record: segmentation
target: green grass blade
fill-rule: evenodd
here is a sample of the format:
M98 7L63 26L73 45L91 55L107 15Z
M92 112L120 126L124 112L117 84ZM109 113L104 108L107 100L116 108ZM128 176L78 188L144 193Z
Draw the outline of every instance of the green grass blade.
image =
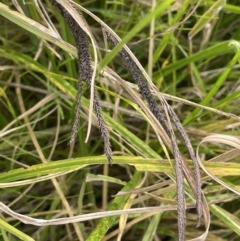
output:
M173 37L174 33L174 31L170 31L170 32L165 34L154 51L153 60L153 64L155 64L159 59L163 51L170 42L172 37ZM186 14L186 10L189 4L193 3L192 2L191 0L184 0L181 7L177 12L177 14L176 14L171 22L171 25L175 25L178 24L182 17Z
M154 236L155 233L157 228L158 228L160 220L161 220L162 214L163 213L159 213L155 215L154 215L151 220L149 224L143 237L142 241L149 241L153 240Z
M191 39L200 31L206 26L206 24L214 18L216 18L217 15L220 9L222 9L226 2L226 0L218 0L202 15L201 15L199 19L193 27L189 33L189 39Z
M186 66L192 62L202 61L207 59L208 61L216 57L229 53L233 52L232 48L229 47L229 44L232 42L230 41L224 41L226 42L221 42L210 47L206 49L200 51L191 55L183 59L180 59L174 63L171 64L167 66L161 70L161 74L164 76L166 76L172 73L172 71L178 70L181 68Z
M87 241L101 241L104 236L109 229L114 223L118 217L117 216L114 216L110 217L102 218L96 227L92 232L88 238ZM116 196L108 208L108 211L113 210L118 210L123 209L123 208L128 197L129 196ZM137 186L141 178L142 174L136 171L133 177L121 190L122 191L127 191L133 189Z
M18 168L1 174L0 179L0 186L3 187L3 184L10 182L24 180L41 177L45 176L49 174L54 174L69 171L73 171L83 168L88 165L92 165L107 164L106 156L93 156L89 157L82 157L70 159L67 159L33 165L25 169L23 168ZM154 158L145 158L137 156L114 156L113 158L114 164L127 164L135 167L139 171L161 172L165 172L169 173L173 171L171 163L167 160L158 159ZM240 175L240 168L238 164L234 163L214 163L205 161L203 163L207 170L214 175L221 176L235 176ZM193 165L191 161L186 161L191 168Z
M19 238L20 240L29 241L35 241L35 240L24 233L17 229L11 225L5 222L4 220L0 219L0 228L5 230Z
M210 100L211 100L218 91L223 84L227 79L227 78L231 71L234 65L239 61L240 55L240 51L238 51L226 67L225 69L219 77L213 87L208 93L204 99L202 100L200 104L205 105L209 105ZM197 118L198 118L198 113L200 109L199 108L195 108L195 110L190 113L183 123L185 125L189 123L191 121Z
M222 221L228 228L232 230L239 235L240 235L240 222L239 218L235 215L216 205L212 205L210 206L210 210L216 217L217 215L218 219Z
M174 0L169 0L165 1L159 1L155 9L147 14L142 20L131 29L127 35L123 38L121 42L117 44L107 56L100 62L99 66L99 70L101 70L113 59L126 43L130 41L134 36L148 24L149 24L153 17L157 18L162 12L168 8L173 1Z

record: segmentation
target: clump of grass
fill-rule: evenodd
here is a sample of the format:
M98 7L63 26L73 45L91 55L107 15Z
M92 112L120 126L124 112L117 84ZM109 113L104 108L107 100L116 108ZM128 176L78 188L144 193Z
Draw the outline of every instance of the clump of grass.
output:
M199 1L194 4L190 1L177 1L170 7L168 1L158 2L151 12L151 6L142 2L126 4L122 2L109 3L105 1L83 2L74 11L81 9L87 22L80 27L68 12L69 1L50 1L58 7L65 19L60 16L49 2L31 1L26 5L20 1L1 1L0 8L3 21L0 52L1 60L1 103L0 124L2 172L0 179L2 190L1 209L4 213L0 224L3 240L14 240L15 236L23 240L160 240L192 239L198 237L202 240L237 240L240 232L238 216L238 190L239 168L238 161L240 144L238 139L239 113L238 107L239 95L239 57L238 36L237 20L240 12L237 1ZM177 195L175 180L179 175L173 167L179 164L170 158L178 157L188 183L184 183L186 197L186 233L177 234L177 229L184 230L185 218L177 224L176 209L183 206L177 206L177 200L185 200ZM197 160L202 169L201 173L203 198L203 210L205 228L196 229L195 200L193 193L200 199L199 176L187 153L192 161ZM89 115L93 125L89 141L85 144ZM102 29L114 47L110 53L103 39ZM101 156L104 149L109 162L113 156L113 165L109 170L105 156ZM98 81L95 86L100 97L93 91L93 75ZM180 134L180 139L170 124L171 118ZM99 63L99 75L94 61L96 50ZM144 69L152 69L152 79L147 76ZM93 41L87 35L86 28L91 29ZM113 154L111 152L107 128L110 132ZM123 64L114 59L118 52ZM49 225L42 219L47 219L55 225ZM211 232L209 228L210 218L208 208L211 213ZM72 56L79 58L78 66ZM148 43L153 37L154 41L148 48ZM154 31L148 29L151 21ZM91 104L95 110L95 116L91 111ZM123 67L124 62L131 75ZM69 141L73 144L76 138L75 145L68 146ZM138 85L130 83L133 78ZM123 39L117 38L114 31ZM233 150L225 146L233 146ZM191 170L195 169L195 177ZM76 45L76 49L69 43Z

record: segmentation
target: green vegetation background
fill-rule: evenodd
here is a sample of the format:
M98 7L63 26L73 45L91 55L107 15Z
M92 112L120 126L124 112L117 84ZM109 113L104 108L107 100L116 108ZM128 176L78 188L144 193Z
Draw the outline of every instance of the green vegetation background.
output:
M64 21L47 0L42 2L42 10L50 18L64 41L57 40L54 44L54 37L31 24L31 20L48 27L39 12L35 1L6 1L2 0L0 4L0 167L1 201L16 212L36 218L52 219L101 211L153 206L176 207L176 184L168 176L174 177L174 163L167 158L165 149L159 141L153 127L142 110L143 103L136 103L136 99L139 95L136 89L132 96L118 83L104 77L98 77L96 82L106 122L109 128L114 155L114 165L110 168L103 153L103 145L95 117L92 117L92 128L89 140L85 143L88 124L89 94L85 86L82 101L82 118L77 141L73 149L68 145L74 116L77 76L76 54L72 37ZM240 77L240 13L239 0L223 1L202 0L195 10L198 1L177 1L170 7L162 7L155 19L146 19L155 1L75 1L97 16L122 38L128 41L128 46L145 69L158 89L163 93L184 125L195 149L203 139L212 134L223 134L239 138L239 121L235 117L239 115ZM1 214L0 230L1 240L52 240L131 240L177 240L177 217L176 210L155 213L129 214L127 221L123 215L90 220L80 223L41 227L22 223L6 214ZM238 195L219 184L202 170L203 191L211 205L211 227L206 240L239 240L240 230L240 204ZM217 143L217 139L199 147L200 156L208 170L230 186L239 191L239 152L227 159L223 154L232 148L227 145ZM84 12L83 14L97 42L99 62L106 56L105 45L100 25ZM197 230L195 209L187 211L186 238L190 239L199 236L204 230L204 224ZM117 57L107 65L125 81L132 83L132 78ZM112 197L121 190L149 187L159 183L150 190L142 190L136 194ZM11 15L6 7L19 12L25 17L26 23L17 15ZM182 154L188 159L186 147L179 142L179 146ZM196 107L185 101L189 101L213 108L207 110L200 106ZM212 158L216 158L214 164L206 161ZM188 196L188 204L195 203ZM156 6L160 6L161 1L156 1ZM191 160L187 163L192 167ZM186 184L186 191L190 193Z

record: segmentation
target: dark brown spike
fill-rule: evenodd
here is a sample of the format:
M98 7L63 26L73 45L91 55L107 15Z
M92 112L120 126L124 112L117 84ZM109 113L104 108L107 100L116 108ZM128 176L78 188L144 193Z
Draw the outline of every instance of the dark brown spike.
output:
M126 50L122 48L118 54L124 65L129 71L133 77L136 82L143 97L147 100L149 107L151 111L160 123L171 140L174 158L176 162L176 175L178 191L178 211L179 219L178 217L179 231L179 240L184 240L185 232L185 223L186 225L185 216L185 198L184 194L183 173L183 169L181 161L180 153L177 145L176 138L173 131L169 127L165 118L163 114L159 108L147 84L144 80L140 71L138 67ZM172 119L182 138L188 150L194 164L195 178L197 186L197 190L196 197L197 201L198 225L199 225L202 216L202 212L201 179L199 168L195 154L192 146L188 136L185 130L182 126L180 121L175 113L165 100L164 104L169 115ZM115 46L118 44L118 40L110 33L106 29L105 31L108 39L113 46Z
M79 70L78 83L78 88L77 103L75 113L75 117L70 141L70 145L74 144L77 134L79 126L81 101L80 103L82 88L82 81L85 81L90 92L92 83L91 83L93 72L91 65L91 57L89 47L88 35L84 31L75 20L59 3L54 0L50 0L51 2L56 8L65 20L73 36L76 46L78 54L78 66ZM109 163L112 164L112 154L111 145L107 128L103 117L99 100L97 93L94 88L93 108L96 114L100 130L104 143L104 150Z

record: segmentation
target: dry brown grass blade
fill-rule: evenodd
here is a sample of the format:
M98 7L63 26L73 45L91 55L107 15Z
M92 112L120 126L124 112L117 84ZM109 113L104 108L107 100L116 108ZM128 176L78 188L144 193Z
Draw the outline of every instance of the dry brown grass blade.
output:
M111 216L120 215L132 214L139 213L154 213L174 210L178 209L176 205L171 205L163 207L155 207L157 206L151 207L137 208L118 210L110 211L96 212L88 214L78 215L71 217L59 218L47 220L43 219L39 219L33 218L29 216L20 214L11 210L8 206L1 202L0 203L0 210L7 214L24 223L36 226L42 226L59 225L63 225L71 223L75 223L102 218ZM190 204L185 208L191 209L195 207L195 204Z
M229 190L237 194L238 195L240 195L240 190L238 189L234 186L232 186L221 180L217 177L209 172L203 165L199 156L199 148L202 144L207 143L212 143L229 145L236 148L236 149L233 150L214 158L214 160L215 162L220 161L222 162L227 161L231 158L235 158L234 157L239 155L240 145L240 140L235 137L226 135L216 134L212 134L214 135L210 135L203 139L199 144L197 148L197 157L199 164L204 172L214 180ZM226 157L226 161L225 159Z

